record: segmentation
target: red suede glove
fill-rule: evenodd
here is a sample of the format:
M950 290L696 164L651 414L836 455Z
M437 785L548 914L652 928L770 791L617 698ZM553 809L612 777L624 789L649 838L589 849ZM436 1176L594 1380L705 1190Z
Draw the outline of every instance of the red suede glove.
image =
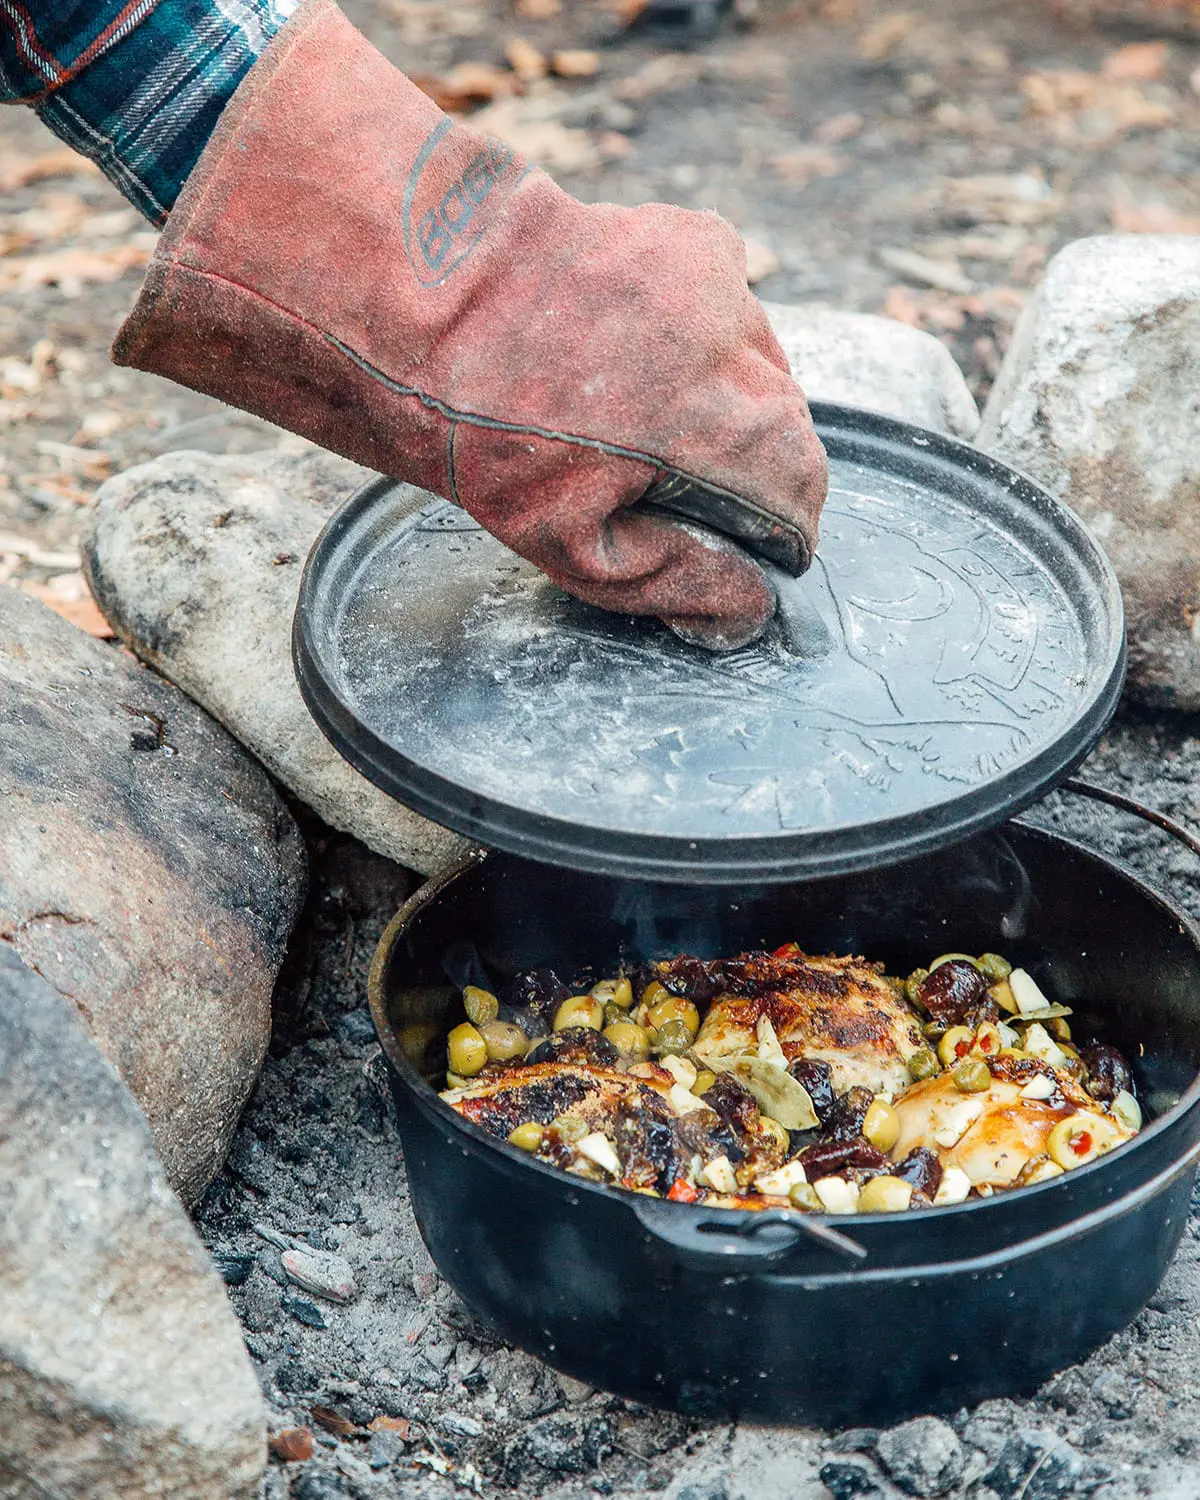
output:
M734 230L718 217L667 207L583 206L501 144L456 125L370 45L328 0L308 0L243 81L173 210L136 307L117 338L113 356L265 416L359 462L456 500L491 532L573 594L607 609L660 616L687 638L727 650L759 635L776 604L764 572L739 548L703 529L628 509L653 485L690 490L725 530L741 531L796 574L809 565L826 485L826 459L779 345L745 281L744 249Z

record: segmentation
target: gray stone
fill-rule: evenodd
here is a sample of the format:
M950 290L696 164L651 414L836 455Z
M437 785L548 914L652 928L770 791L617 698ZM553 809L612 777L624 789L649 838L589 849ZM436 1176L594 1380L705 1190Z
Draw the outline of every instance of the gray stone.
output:
M286 1249L281 1256L282 1268L290 1279L305 1290L339 1303L347 1303L358 1293L351 1267L344 1258L334 1253L304 1247Z
M70 1000L145 1110L171 1184L190 1202L208 1183L222 1161L266 1048L273 987L303 895L306 859L298 831L266 775L225 732L181 693L122 653L87 636L23 593L0 587L0 908L0 937Z
M411 869L431 874L467 847L463 840L401 806L353 770L322 735L301 699L291 663L292 622L304 560L324 522L366 476L365 472L344 460L315 450L300 454L235 457L179 452L128 470L103 485L86 520L83 548L85 570L98 602L124 641L220 720L287 787L329 823Z
M854 1459L835 1459L823 1464L819 1472L820 1480L834 1500L853 1500L857 1497L879 1496L881 1492L877 1471L865 1461Z
M0 1412L0 1493L12 1500L123 1500L161 1494L175 1500L230 1500L252 1494L265 1464L265 1425L259 1389L222 1287L163 1173L144 1117L81 1023L74 1005L19 961L11 947L0 940Z
M1093 238L1072 243L1052 259L1039 292L1027 307L985 412L977 443L1037 479L1076 510L1103 544L1120 578L1126 602L1130 650L1129 689L1144 702L1190 710L1200 709L1200 408L1196 395L1200 357L1200 238L1140 235Z
M956 1485L963 1472L965 1456L961 1442L952 1428L945 1422L933 1417L919 1417L880 1434L875 1446L876 1455L899 1488L911 1495L929 1497L945 1495Z
M893 319L814 304L762 304L788 358L793 373L809 398L863 407L918 425L971 440L979 424L979 414L963 376L947 348L931 335Z

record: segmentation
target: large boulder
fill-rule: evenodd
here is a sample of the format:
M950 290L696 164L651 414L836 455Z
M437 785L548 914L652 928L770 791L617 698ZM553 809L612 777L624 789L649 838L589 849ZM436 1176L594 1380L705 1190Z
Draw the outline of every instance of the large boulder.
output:
M1126 606L1130 652L1129 686L1134 695L1149 703L1190 710L1200 709L1200 240L1193 236L1127 236L1091 238L1070 244L1050 262L1042 286L1027 308L987 406L977 443L1031 475L1078 512L1105 547L1121 581Z
M155 1494L177 1500L239 1500L254 1493L265 1462L264 1415L259 1388L225 1292L157 1160L145 1119L82 1025L74 1006L18 960L9 945L0 941L0 1494L10 1500L124 1500Z
M409 868L432 874L467 848L465 841L400 805L351 768L318 729L300 695L291 663L291 628L304 560L323 524L367 474L345 460L312 449L300 455L219 456L180 451L122 473L102 486L84 529L84 565L92 591L119 635L144 658L210 711L298 797L329 823Z
M263 770L200 708L122 651L97 643L18 590L0 587L0 937L72 1002L145 1111L171 1182L187 1200L196 1197L219 1167L266 1049L273 987L305 889L305 853L295 825Z
M962 373L947 348L931 335L890 318L811 304L763 304L796 378L810 399L858 406L969 440L980 424L977 408Z

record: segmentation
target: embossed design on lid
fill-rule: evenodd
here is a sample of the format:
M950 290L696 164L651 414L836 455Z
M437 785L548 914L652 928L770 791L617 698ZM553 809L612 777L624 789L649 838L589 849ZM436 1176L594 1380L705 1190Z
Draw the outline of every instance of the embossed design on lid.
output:
M1124 661L1119 591L1101 552L1073 515L1024 479L964 445L856 411L816 408L831 457L831 486L816 563L803 580L781 579L783 615L761 643L722 658L682 644L656 623L603 614L567 597L453 506L397 484L369 487L328 526L310 559L297 618L297 664L303 690L321 725L352 762L400 799L486 843L557 863L662 879L716 882L797 878L893 861L992 824L1037 796L1086 754L1115 706Z

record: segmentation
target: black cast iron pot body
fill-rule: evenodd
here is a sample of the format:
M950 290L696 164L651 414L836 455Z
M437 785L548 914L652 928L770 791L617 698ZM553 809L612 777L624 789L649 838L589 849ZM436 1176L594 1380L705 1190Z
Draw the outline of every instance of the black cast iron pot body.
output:
M1200 936L1180 911L1111 861L1057 836L1013 822L957 848L874 873L741 891L642 885L528 864L508 855L482 855L423 888L398 915L379 946L370 985L374 1020L389 1064L416 1219L435 1262L465 1301L504 1338L584 1382L642 1401L705 1417L829 1425L884 1422L1029 1390L1121 1329L1153 1294L1183 1233L1200 1142ZM448 1028L463 1018L456 984L550 965L565 974L686 952L712 957L794 940L810 951L866 954L902 974L943 950L1000 951L1031 970L1055 998L1075 1005L1074 1034L1115 1043L1133 1062L1144 1107L1156 1117L1133 1143L1056 1181L985 1201L895 1215L817 1220L847 1236L849 1247L814 1240L803 1215L703 1209L652 1199L567 1176L490 1137L445 1106L434 1092Z

